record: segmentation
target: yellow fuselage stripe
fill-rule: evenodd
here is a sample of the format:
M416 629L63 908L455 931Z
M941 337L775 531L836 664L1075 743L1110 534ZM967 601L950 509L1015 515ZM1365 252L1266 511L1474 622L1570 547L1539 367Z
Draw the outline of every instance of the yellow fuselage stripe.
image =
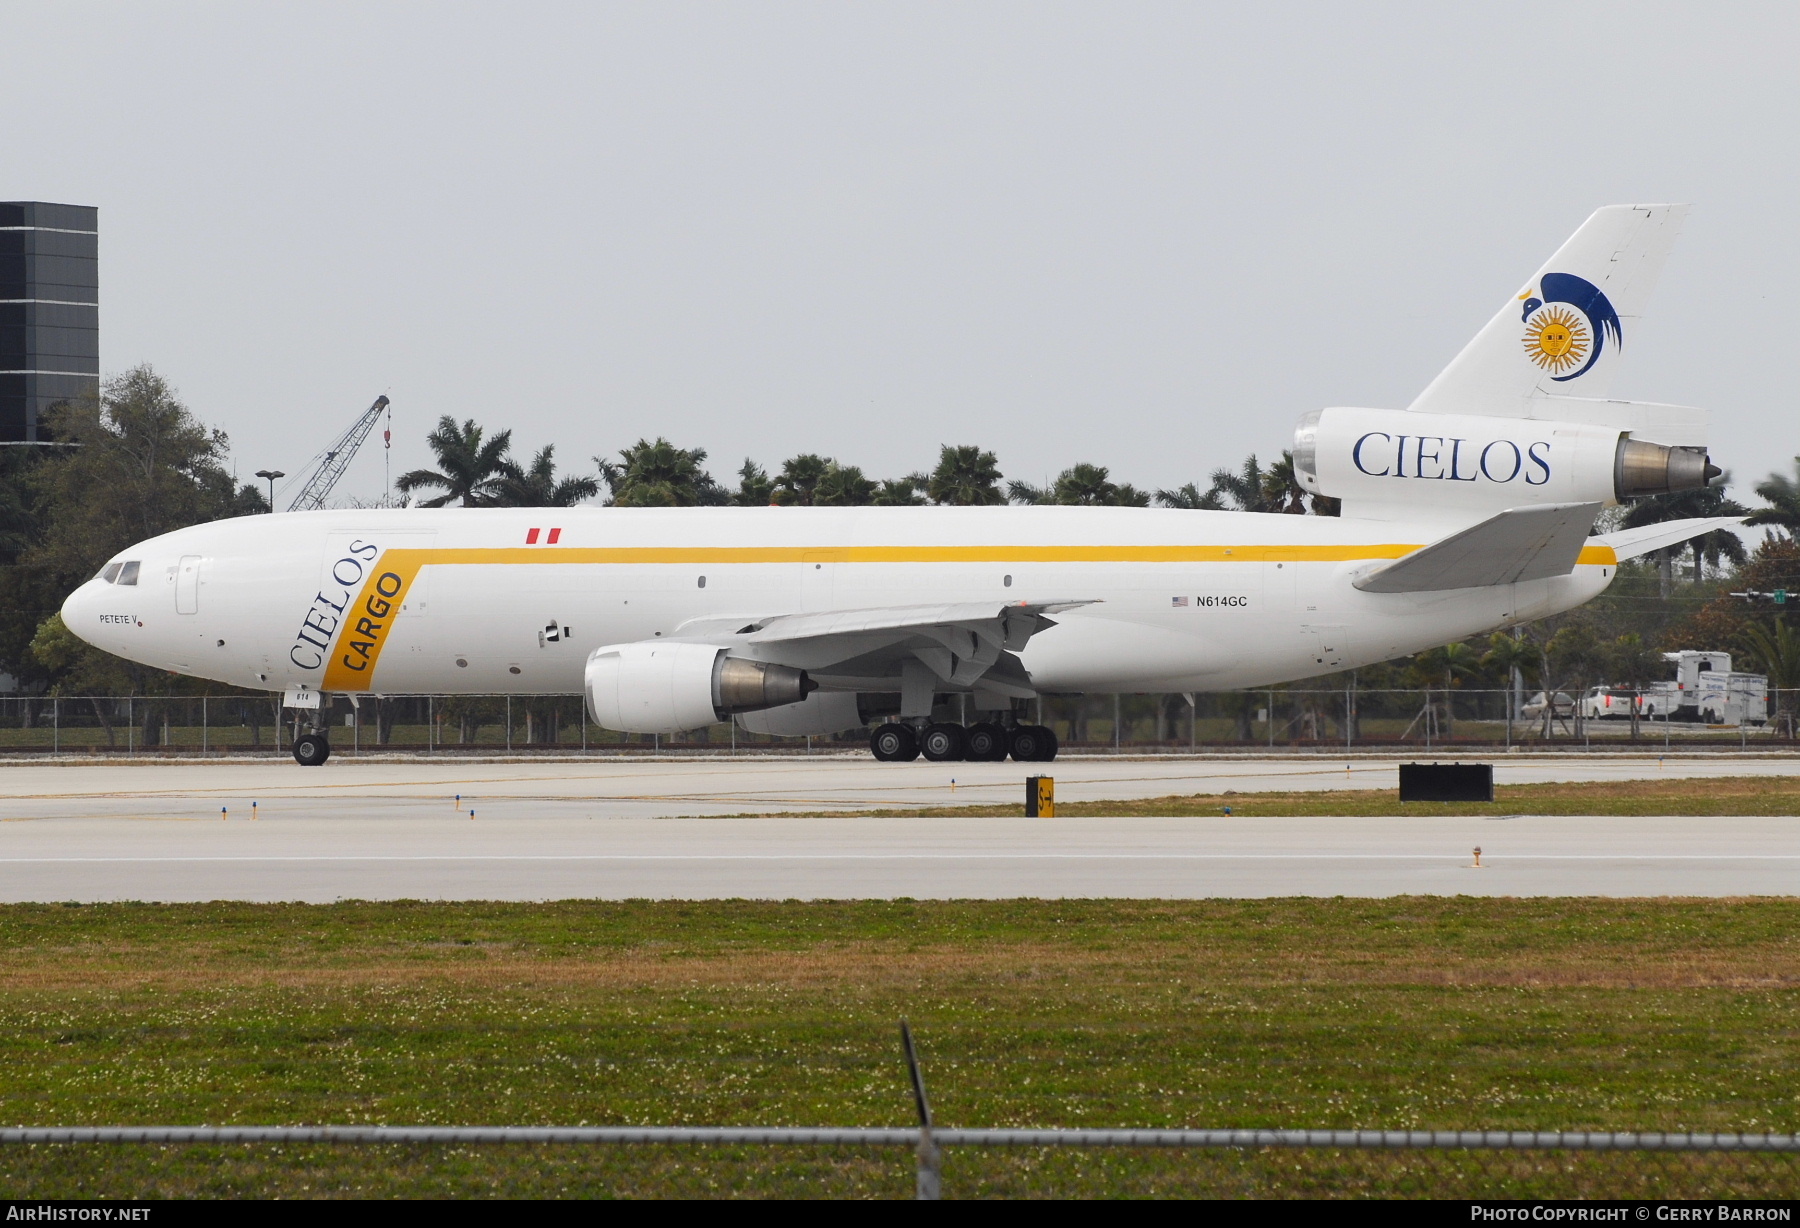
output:
M625 565L762 564L830 561L836 563L1258 563L1270 554L1294 562L1374 561L1399 558L1420 548L1422 543L1378 543L1349 545L1253 546L1163 545L736 547L533 547L392 549L385 552L369 575L343 623L326 670L322 688L331 691L370 690L378 658L421 567L485 565ZM1582 549L1578 562L1585 565L1612 565L1617 559L1611 547L1592 546Z

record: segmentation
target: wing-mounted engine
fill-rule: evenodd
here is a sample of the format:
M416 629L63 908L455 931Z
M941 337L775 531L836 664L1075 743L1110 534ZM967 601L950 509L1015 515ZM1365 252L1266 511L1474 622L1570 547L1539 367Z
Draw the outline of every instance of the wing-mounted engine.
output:
M668 648L690 643L709 652L728 651L727 660L787 669L821 688L817 695L739 707L735 711L764 713L742 723L750 730L788 736L835 732L865 724L875 715L925 715L938 691L971 693L996 705L1037 693L1017 654L1037 634L1057 624L1049 615L1094 603L1090 600L952 603L814 612L756 617L712 616L680 626L674 637L632 647ZM647 724L630 727L649 732Z
M588 707L595 722L605 728L632 733L673 733L707 726L739 714L798 703L818 687L805 670L786 665L734 656L723 645L671 640L652 640L603 646L589 657L585 678Z

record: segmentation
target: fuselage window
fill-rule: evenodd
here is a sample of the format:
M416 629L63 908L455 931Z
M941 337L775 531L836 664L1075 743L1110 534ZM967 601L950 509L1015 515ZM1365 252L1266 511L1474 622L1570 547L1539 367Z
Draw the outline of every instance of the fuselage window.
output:
M110 584L116 581L123 564L116 561L107 565L100 574L100 578Z
M134 586L138 584L140 565L140 561L128 561L123 564L116 584Z

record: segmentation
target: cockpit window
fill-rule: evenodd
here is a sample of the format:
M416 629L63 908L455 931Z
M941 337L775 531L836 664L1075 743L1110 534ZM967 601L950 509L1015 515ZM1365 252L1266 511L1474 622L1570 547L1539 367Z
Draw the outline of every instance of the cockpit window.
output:
M140 561L127 561L123 564L116 584L134 586L138 584L140 568Z
M115 582L123 565L121 562L116 561L109 564L101 571L99 578L110 584Z

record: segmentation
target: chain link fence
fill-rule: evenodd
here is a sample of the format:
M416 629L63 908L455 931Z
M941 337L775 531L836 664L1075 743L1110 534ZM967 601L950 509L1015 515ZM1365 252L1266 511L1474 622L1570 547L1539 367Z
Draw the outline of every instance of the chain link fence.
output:
M1800 691L1770 691L1767 707L1729 725L1654 716L1631 720L1628 696L1560 693L1553 707L1519 690L1451 689L1278 688L1185 694L1053 696L1026 703L1019 717L1052 727L1064 752L1119 753L1366 751L1495 753L1513 750L1794 750L1794 713L1800 710ZM816 753L863 746L867 730L803 738L770 737L723 723L671 736L620 734L590 724L580 695L389 695L331 699L322 713L305 713L327 729L336 753L627 753L694 752ZM286 754L296 730L297 712L281 708L279 696L205 695L197 696L0 696L0 754ZM950 696L933 713L935 720L968 722L977 718L966 697Z
M13 1156L26 1148L62 1169L72 1163L50 1159L57 1150L125 1146L152 1149L168 1164L181 1152L202 1149L217 1163L237 1153L268 1177L287 1159L317 1175L332 1168L331 1149L373 1149L395 1167L420 1163L463 1171L502 1148L548 1170L572 1166L623 1192L644 1178L666 1180L670 1167L711 1177L693 1192L721 1183L741 1193L777 1173L818 1193L852 1195L905 1189L904 1168L880 1156L912 1152L912 1186L920 1197L1053 1195L1072 1192L1229 1198L1344 1197L1491 1199L1791 1200L1800 1194L1800 1140L1788 1135L1229 1129L976 1129L896 1127L745 1127L127 1126L0 1129L0 1146ZM769 1149L804 1153L793 1160L773 1161Z

